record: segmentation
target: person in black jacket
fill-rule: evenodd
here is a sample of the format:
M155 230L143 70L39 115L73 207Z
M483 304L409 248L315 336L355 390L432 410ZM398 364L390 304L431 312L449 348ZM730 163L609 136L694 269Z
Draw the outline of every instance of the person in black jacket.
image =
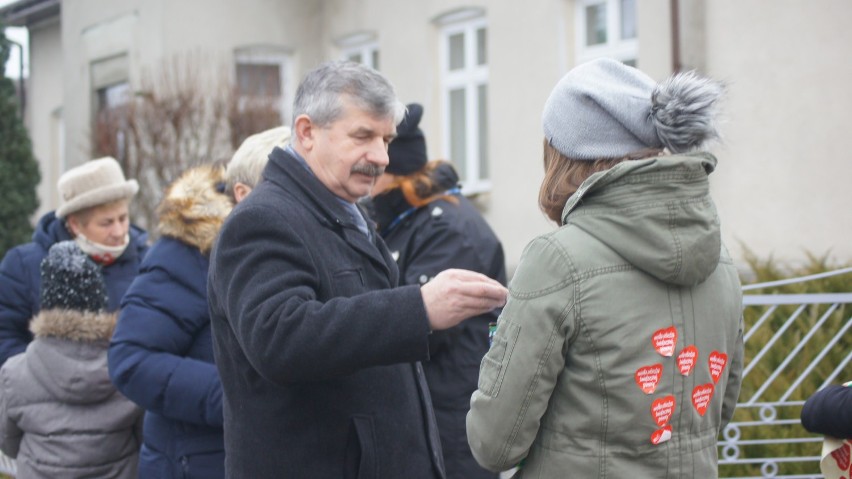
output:
M843 385L830 385L815 393L807 399L801 413L801 422L808 431L841 439L852 439L852 381Z
M366 203L379 232L389 248L399 267L401 284L425 284L441 271L450 268L463 268L481 273L503 284L506 280L504 253L499 240L472 203L460 192L458 176L451 163L439 160L427 163L426 141L419 125L423 112L422 105L408 104L406 117L397 129L398 137L388 146L389 163L372 192L372 200ZM472 456L465 431L465 419L470 406L470 396L477 388L480 364L489 347L489 323L497 321L499 310L494 310L470 319L450 329L434 332L429 338L430 359L423 366L435 411L443 451L447 477L453 479L496 478L496 474L481 468Z
M388 250L355 202L368 194L388 162L387 145L396 136L396 126L404 111L388 81L376 71L353 62L338 61L322 64L303 79L296 92L291 145L273 150L260 183L226 220L211 256L208 287L215 355L224 391L226 470L227 477L336 479L343 478L444 478L443 461L430 398L419 362L429 358L428 339L431 331L446 329L471 316L482 314L504 304L507 290L486 275L464 270L443 271L427 284L398 287L398 269Z

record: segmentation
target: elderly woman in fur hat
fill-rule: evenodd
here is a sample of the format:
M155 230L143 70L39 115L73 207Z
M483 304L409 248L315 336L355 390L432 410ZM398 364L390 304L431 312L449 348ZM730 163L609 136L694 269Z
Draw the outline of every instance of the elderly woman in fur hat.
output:
M139 265L147 249L147 233L129 222L128 204L138 191L136 180L126 180L118 162L109 156L87 162L68 171L59 178L58 187L61 203L57 210L46 214L39 220L30 243L18 246L8 251L0 264L0 366L10 357L23 351L33 337L29 329L29 322L40 310L40 285L39 266L53 244L67 240L74 240L85 253L101 266L108 296L107 311L116 311L127 288L137 273Z
M224 456L222 386L214 361L207 301L207 275L210 251L223 222L235 203L243 199L260 179L269 152L276 146L286 145L290 135L289 128L281 127L248 138L237 151L225 170L215 166L200 166L187 171L169 187L159 207L159 230L162 236L153 246L142 264L140 273L127 292L109 351L110 376L118 389L145 410L144 438L139 467L140 477L173 478L224 478Z
M473 395L467 421L468 441L479 464L496 471L522 464L515 477L654 478L717 478L716 437L732 417L740 387L743 347L742 301L737 271L720 238L720 224L707 182L718 162L705 148L717 136L715 121L721 86L692 72L675 75L658 84L639 70L610 59L599 59L575 67L560 80L546 102L543 115L545 176L538 201L544 213L560 227L533 240L526 248L510 286L510 297L500 317L492 346L482 362L478 389Z
M107 349L116 321L116 312L106 312L107 292L101 269L71 240L54 244L41 265L41 309L30 324L35 337L24 353L11 357L0 369L0 450L17 461L17 478L34 478L69 479L83 477L135 479L142 436L142 410L119 393L109 380L107 368Z

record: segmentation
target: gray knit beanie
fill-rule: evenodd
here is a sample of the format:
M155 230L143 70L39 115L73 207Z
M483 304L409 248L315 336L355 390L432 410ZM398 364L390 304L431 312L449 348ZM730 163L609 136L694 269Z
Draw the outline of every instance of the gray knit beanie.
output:
M667 148L675 154L703 148L709 140L719 138L715 123L718 103L724 88L718 83L691 72L675 74L659 84L642 72L615 60L600 58L580 65L571 70L559 81L546 102L542 118L545 137L554 148L572 160L617 159L647 148Z

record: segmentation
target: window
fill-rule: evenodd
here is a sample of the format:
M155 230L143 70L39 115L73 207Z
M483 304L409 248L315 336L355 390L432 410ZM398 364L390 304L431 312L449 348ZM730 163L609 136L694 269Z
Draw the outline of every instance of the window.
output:
M347 35L336 40L336 44L341 50L342 54L342 58L366 65L379 71L380 67L379 52L377 38L375 34L370 32L359 32L353 34Z
M437 21L441 27L441 59L444 154L457 168L465 193L470 194L485 191L490 188L488 148L488 59L487 26L482 9L463 9L440 17Z
M116 157L119 161L123 160L127 146L123 129L126 125L127 104L131 101L132 93L129 81L129 64L128 55L121 54L110 57L93 61L90 66L90 78L92 94L92 117L92 151L97 155L108 154Z
M235 81L237 90L240 96L240 105L242 109L251 106L261 107L267 105L271 105L278 111L281 120L285 122L289 120L294 86L291 80L292 76L290 69L289 53L284 49L272 46L252 46L237 49L235 53Z
M636 18L636 0L577 0L577 7L577 63L582 63L598 57L610 57L635 67L638 51L637 29Z

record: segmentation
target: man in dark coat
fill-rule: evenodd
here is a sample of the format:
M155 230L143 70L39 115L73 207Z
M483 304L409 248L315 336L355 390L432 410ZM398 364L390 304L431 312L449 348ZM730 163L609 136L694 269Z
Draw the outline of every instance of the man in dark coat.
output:
M107 287L108 299L107 312L116 311L125 292L137 274L140 263L147 249L147 232L129 223L128 211L129 203L139 189L136 180L126 180L118 163L114 158L106 157L87 162L64 173L59 179L58 188L62 202L57 210L45 214L40 220L33 235L32 242L17 246L8 251L0 264L0 366L10 357L24 351L33 338L29 328L30 321L40 310L41 279L39 266L53 244L73 239L87 255L102 266L102 275Z
M392 256L355 203L369 192L388 162L387 149L404 111L388 81L374 70L351 62L328 62L309 73L298 87L294 106L293 139L288 148L273 150L262 181L245 201L237 206L224 225L212 254L208 286L215 356L224 392L226 475L230 477L276 478L280 477L341 478L444 478L443 459L428 391L419 361L428 359L429 332L449 328L468 318L502 306L507 292L503 286L481 274L463 270L446 270L422 287L413 285L398 288L398 271Z
M499 240L472 203L460 193L458 176L451 163L439 160L428 162L425 138L419 124L423 112L422 105L409 104L406 117L397 129L398 137L389 145L389 165L374 187L372 200L367 203L380 234L397 262L403 284L424 284L440 272L449 268L461 268L482 273L505 285L506 281L504 253ZM489 323L496 322L500 311L494 310L470 319L450 329L433 333L429 339L430 358L423 366L436 415L448 479L496 479L498 475L480 467L473 457L467 440L465 422L472 394L477 389L480 364L489 347Z

